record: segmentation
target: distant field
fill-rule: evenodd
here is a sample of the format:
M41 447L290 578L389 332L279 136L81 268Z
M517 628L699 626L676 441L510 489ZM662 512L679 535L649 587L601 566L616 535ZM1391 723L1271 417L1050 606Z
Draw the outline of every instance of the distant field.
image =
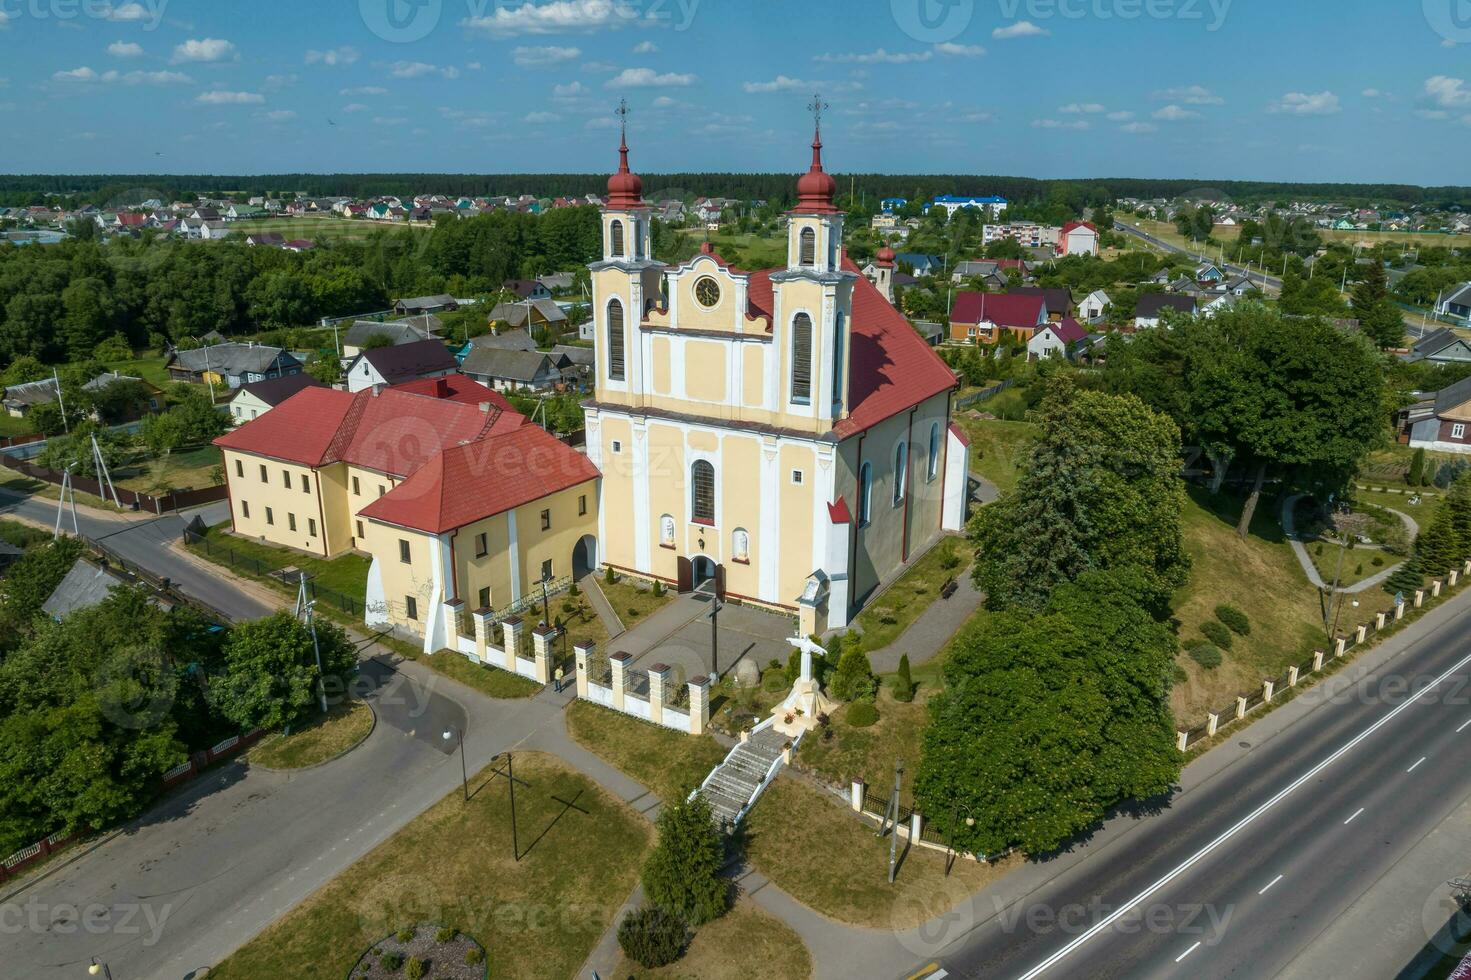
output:
M1463 247L1471 245L1471 235L1452 235L1432 233L1350 231L1318 228L1317 232L1325 242L1365 243L1370 246L1391 242L1402 242L1412 246L1428 246ZM1170 223L1123 216L1119 219L1138 226L1142 230L1175 246L1189 249L1193 245ZM1239 238L1240 228L1216 225L1211 236L1221 242L1229 244Z
M303 238L315 240L346 239L360 239L369 237L377 231L386 229L391 230L411 227L417 231L428 232L430 227L422 224L412 225L402 222L383 222L342 218L334 216L296 217L235 222L231 230L237 230L244 234L251 234L272 232L280 234L288 240Z
M767 268L786 264L786 238L781 234L770 236L716 232L707 236L721 257L742 268L749 269ZM694 242L696 248L707 239L704 229L679 229L678 234L683 238Z

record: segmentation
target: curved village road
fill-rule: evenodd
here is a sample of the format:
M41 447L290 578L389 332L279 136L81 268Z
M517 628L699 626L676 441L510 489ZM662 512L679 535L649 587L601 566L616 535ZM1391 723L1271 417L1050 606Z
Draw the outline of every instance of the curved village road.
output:
M1057 874L1014 903L964 910L972 919L987 920L938 955L949 976L974 978L1109 977L1270 977L1311 964L1314 941L1413 851L1471 796L1471 605L1463 594L1344 670L1192 763L1182 778L1183 788L1157 815L1117 819L1083 850L1094 852ZM1364 964L1363 976L1389 976L1411 961L1448 916L1434 904L1445 878L1471 871L1471 853L1460 867L1436 868L1422 885L1428 911L1400 922L1339 937L1334 952L1339 961Z

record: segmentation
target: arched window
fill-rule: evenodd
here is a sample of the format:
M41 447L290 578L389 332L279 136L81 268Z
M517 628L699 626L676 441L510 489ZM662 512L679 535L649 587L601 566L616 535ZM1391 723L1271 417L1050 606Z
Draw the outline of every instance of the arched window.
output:
M619 220L613 220L610 225L610 255L621 258L624 254L624 229L623 222Z
M871 463L866 462L860 467L859 486L859 497L858 504L859 508L858 521L860 527L868 525L871 519L872 489L873 480Z
M608 350L607 354L608 374L610 380L621 381L625 380L625 356L624 313L621 301L616 298L610 300L607 309L607 332Z
M907 475L908 447L905 442L900 442L895 453L895 467L893 487L893 503L897 508L904 500L907 488Z
M836 317L833 341L834 355L832 376L833 380L832 389L832 402L837 403L842 401L845 376L844 353L844 313L838 312Z
M809 227L801 230L799 237L799 264L803 266L815 266L816 235L814 229Z
M713 465L705 460L697 460L691 467L691 486L692 520L698 524L714 525L715 509L714 499L715 491L715 482Z
M791 361L791 402L799 404L809 404L811 397L812 365L812 322L808 313L798 313L792 320Z
M941 443L941 428L939 422L934 422L931 427L930 434L927 471L928 480L934 480L938 473Z
M739 562L749 562L749 534L744 528L736 528L732 535L732 560Z
M632 231L634 239L634 257L638 259L643 259L643 238L641 222L635 220L632 224Z

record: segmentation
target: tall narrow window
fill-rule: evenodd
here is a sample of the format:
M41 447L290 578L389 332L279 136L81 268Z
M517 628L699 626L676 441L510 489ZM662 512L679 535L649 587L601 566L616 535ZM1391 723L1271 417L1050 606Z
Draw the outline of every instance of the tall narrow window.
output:
M941 443L941 436L940 425L937 421L931 425L927 471L928 480L934 480L938 473Z
M693 464L691 472L692 518L694 522L713 526L715 513L714 498L714 470L710 461L698 460Z
M791 393L792 402L800 404L809 404L811 395L812 355L812 321L807 313L797 313L792 322Z
M613 220L610 225L610 255L616 257L622 257L625 251L624 240L624 226L621 220Z
M610 380L623 381L625 376L624 317L622 304L617 298L610 300L607 309L608 375Z
M816 234L811 227L802 229L799 235L799 264L803 266L815 266Z
M872 489L872 463L865 462L860 468L859 485L859 509L858 522L860 527L867 526L871 521Z
M896 507L903 503L907 488L908 445L901 441L895 452L895 467L893 489L893 503Z
M845 377L844 353L844 314L839 312L836 316L833 344L834 353L832 377L832 401L839 404L842 400Z

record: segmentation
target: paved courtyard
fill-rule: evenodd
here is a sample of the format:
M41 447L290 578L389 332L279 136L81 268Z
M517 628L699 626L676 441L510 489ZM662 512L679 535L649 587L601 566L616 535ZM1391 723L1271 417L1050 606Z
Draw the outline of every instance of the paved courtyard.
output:
M708 596L690 594L679 597L610 642L609 653L628 652L633 658L632 666L643 669L659 662L675 668L676 682L703 674L717 673L723 677L744 660L750 660L759 670L775 659L785 664L793 648L787 639L796 634L796 619L752 607L725 603L718 614L716 653L713 658Z

